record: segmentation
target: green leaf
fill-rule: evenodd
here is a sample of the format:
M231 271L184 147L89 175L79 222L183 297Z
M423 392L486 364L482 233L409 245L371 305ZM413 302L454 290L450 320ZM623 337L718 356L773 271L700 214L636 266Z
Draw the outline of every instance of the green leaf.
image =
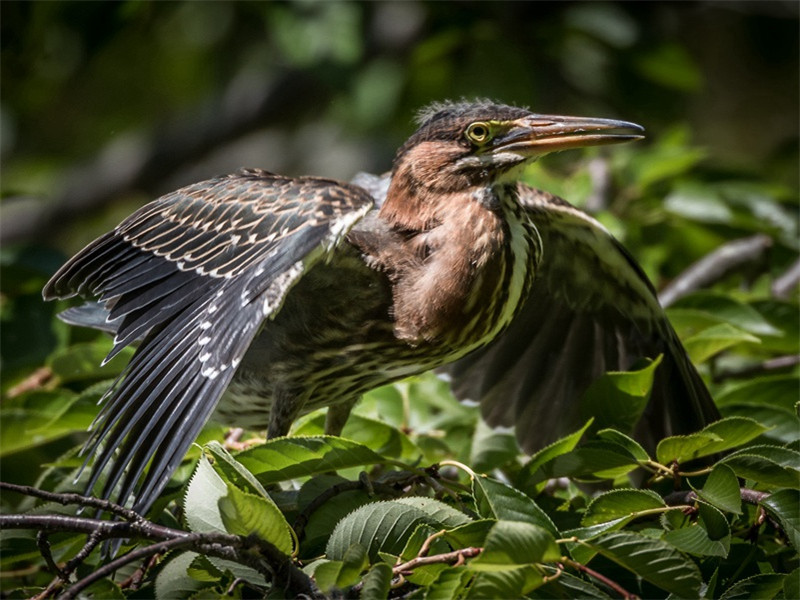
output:
M785 600L800 598L800 568L796 568L785 577L783 588L783 595Z
M760 343L760 339L727 323L722 323L708 328L695 335L683 340L683 344L694 363L701 363L724 350L741 343Z
M743 449L724 458L720 461L730 467L739 477L751 479L763 485L799 489L800 485L800 452L775 446L754 446Z
M393 574L392 569L388 564L380 562L374 565L365 576L363 579L363 586L359 597L364 600L381 600L388 598Z
M341 438L329 436L293 437L273 439L237 454L236 458L247 470L256 475L259 481L266 484L352 467L384 463L385 459L366 446Z
M599 440L591 440L582 446L568 453L559 455L543 466L542 471L547 478L564 477L613 479L626 474L638 467L638 461L623 447L617 444Z
M228 493L228 486L216 472L207 458L202 456L190 480L185 493L183 506L186 521L191 531L203 533L212 532L227 533L219 508L218 501Z
M594 499L586 509L581 522L585 527L622 519L632 520L643 514L649 514L667 507L660 495L648 490L624 489L617 489L602 494Z
M314 571L313 576L318 587L324 592L328 592L333 589L343 589L352 585L359 581L361 572L368 567L369 563L365 548L360 544L353 544L344 554L341 560L328 561L318 566Z
M469 589L467 598L483 600L493 598L497 599L520 598L525 596L531 591L542 585L544 581L543 574L535 567L529 565L501 571L482 571L478 573Z
M193 597L197 592L209 586L208 582L199 581L189 576L187 572L193 561L199 554L192 552L183 552L169 559L160 569L155 581L155 592L157 600L173 600Z
M469 517L460 511L440 501L433 498L418 496L407 496L398 498L392 501L397 503L411 506L425 512L436 523L444 527L450 528L460 526L471 521Z
M700 598L701 575L695 563L678 552L673 546L659 539L649 538L637 533L620 531L606 534L587 543L593 547L601 554L653 584L667 591L686 598Z
M561 598L565 599L576 598L595 600L609 600L612 598L594 585L580 578L565 572L559 572L551 567L545 566L544 569L549 576L558 575L556 577L531 593L527 595L527 598L546 600L552 600L555 598Z
M503 483L484 476L477 476L472 478L472 490L479 515L486 518L492 518L497 520L520 521L530 523L542 527L554 535L558 535L558 531L550 518L532 499L521 492Z
M735 514L741 514L741 495L738 480L735 473L729 466L720 463L714 466L701 490L696 491L699 497L724 511L731 512Z
M737 582L726 590L720 597L720 600L770 600L776 597L779 592L783 589L784 582L786 575L770 573L756 575Z
M570 452L575 448L586 431L592 424L595 419L589 419L581 429L558 440L535 453L527 464L521 470L517 480L518 487L523 488L537 484L547 479L546 475L540 472L541 467L558 456Z
M780 523L781 527L796 550L800 548L800 491L793 489L785 489L774 493L760 502L774 518Z
M707 503L698 501L699 516L696 521L683 518L683 525L666 532L661 538L683 552L697 556L712 556L727 557L729 552L731 536L730 528L725 517L718 509Z
M702 291L693 293L677 300L670 308L685 308L705 311L717 318L723 319L736 327L744 330L755 335L774 336L780 336L781 332L762 316L755 308L730 296L711 291Z
M595 417L593 428L600 429L612 428L627 432L631 431L640 418L648 402L655 372L662 359L659 357L640 370L625 372L609 372L604 374L591 385L580 400L580 416L584 419Z
M500 467L515 459L521 453L515 437L512 433L500 433L487 425L482 419L478 419L473 437L470 455L470 466L475 472L484 473Z
M121 373L132 356L135 349L129 347L125 348L108 364L101 366L106 356L113 346L110 339L102 338L95 342L81 343L73 345L52 355L48 361L48 365L56 376L64 383L78 381L106 379L112 378Z
M183 502L185 519L191 531L228 533L228 527L237 528L238 514L243 520L240 531L247 531L250 526L262 527L266 530L263 534L275 537L270 541L287 554L291 552L292 541L286 520L270 500L243 492L227 481L215 469L206 455L202 455L187 487ZM264 579L262 575L253 569L228 560L210 557L211 564L223 571L229 570L237 577L241 577L254 584L263 585ZM246 520L254 517L239 513L255 510L261 517L268 515L270 522L261 524ZM231 495L235 496L230 504L220 501ZM275 520L276 511L279 519Z
M712 423L699 432L687 435L664 438L657 446L656 453L659 462L668 465L675 461L679 463L684 463L694 459L712 455L740 446L754 439L767 429L752 419L744 417L728 417Z
M602 440L622 446L628 452L638 461L645 462L650 459L649 455L639 443L630 437L614 429L602 429L595 434Z
M204 446L204 451L208 452L214 459L212 464L215 469L225 481L234 485L243 491L253 493L269 499L268 495L262 484L217 441L213 440Z
M280 511L272 501L262 496L242 491L232 484L227 484L227 495L219 499L219 507L223 523L228 533L245 536L254 534L288 556L292 554L293 544L293 539L289 531L289 525Z
M450 567L441 571L438 575L436 579L429 587L425 594L425 600L449 600L462 597L463 594L472 576L470 572L463 567Z
M352 544L359 543L368 549L369 556L373 560L377 557L379 551L399 555L406 543L408 538L420 524L428 524L436 528L454 527L469 521L468 517L435 500L428 498L404 498L399 500L374 502L356 509L336 525L326 547L326 555L333 560L341 560L347 550Z
M482 553L477 557L468 563L471 570L488 571L502 571L514 569L518 566L558 560L561 556L561 552L552 535L544 528L524 522L506 521L498 521L491 528L486 538Z
M461 526L450 529L443 536L453 548L482 547L485 543L486 538L489 532L496 522L496 519L484 519L471 522Z

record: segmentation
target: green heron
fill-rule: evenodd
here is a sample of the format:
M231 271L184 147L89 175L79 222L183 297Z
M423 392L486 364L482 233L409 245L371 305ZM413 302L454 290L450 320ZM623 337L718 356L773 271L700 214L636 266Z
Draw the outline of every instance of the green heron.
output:
M551 151L641 139L642 127L619 120L539 115L517 107L480 102L438 104L421 113L419 128L397 152L389 178L361 177L359 185L312 177L290 178L255 169L190 185L147 204L76 255L58 271L44 289L45 299L92 295L100 300L65 312L67 322L108 329L116 335L108 360L129 344L139 343L135 354L105 399L85 449L95 460L89 490L111 462L101 496L125 503L135 494L134 510L145 511L159 494L212 412L224 423L251 429L267 428L269 438L286 434L297 416L327 405L326 431L339 433L355 401L371 388L437 367L446 370L458 398L480 401L484 418L492 425L515 425L519 442L527 452L543 446L572 428L576 403L590 384L607 370L627 370L638 358L662 356L649 405L635 433L650 444L664 435L693 431L718 416L711 397L667 320L644 273L621 245L595 220L560 199L516 182L523 166Z

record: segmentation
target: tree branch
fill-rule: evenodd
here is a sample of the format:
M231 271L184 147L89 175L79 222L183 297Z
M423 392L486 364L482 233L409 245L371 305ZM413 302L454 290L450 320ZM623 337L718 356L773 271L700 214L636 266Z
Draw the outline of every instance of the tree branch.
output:
M0 514L0 529L30 529L39 531L39 545L45 559L52 570L55 563L49 555L45 532L72 532L89 534L89 538L83 548L59 571L56 566L55 572L67 578L101 541L108 539L140 538L158 542L137 549L107 564L69 588L63 597L72 598L83 589L123 565L179 547L189 549L199 553L237 562L256 570L275 586L281 586L286 593L292 596L318 597L319 594L310 578L293 563L292 559L281 552L271 544L254 536L246 537L217 532L193 533L156 524L129 510L104 500L72 494L61 494L0 482L0 489L14 490L24 494L61 503L96 507L131 520L121 521L52 514ZM56 582L47 588L53 591L58 587Z
M788 299L800 281L800 259L798 259L780 276L773 281L771 288L773 296L780 299Z
M669 306L682 297L694 291L707 287L723 278L729 274L746 266L761 261L773 243L771 237L761 234L732 241L721 246L689 267L660 292L659 300L664 307Z

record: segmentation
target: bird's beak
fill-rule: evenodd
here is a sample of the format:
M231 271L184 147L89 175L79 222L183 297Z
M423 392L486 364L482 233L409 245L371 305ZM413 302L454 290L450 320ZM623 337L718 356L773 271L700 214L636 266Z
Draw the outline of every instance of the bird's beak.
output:
M547 115L532 115L515 121L507 133L497 139L493 149L500 151L510 151L529 156L535 156L556 151L589 146L612 144L643 139L644 127L631 122L609 119Z

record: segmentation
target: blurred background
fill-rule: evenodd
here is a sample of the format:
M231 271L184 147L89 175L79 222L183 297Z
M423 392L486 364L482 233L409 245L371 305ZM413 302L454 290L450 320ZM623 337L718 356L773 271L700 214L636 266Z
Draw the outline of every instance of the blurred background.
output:
M248 166L294 175L313 174L349 180L358 170L386 171L396 149L411 132L414 111L434 100L482 97L528 106L539 112L618 117L644 124L653 145L665 135L681 135L708 159L704 167L755 174L771 182L798 187L798 2L310 2L2 2L2 236L4 245L44 240L71 253L136 206L176 187Z
M797 305L774 299L770 286L795 265L798 247L798 2L310 2L21 2L1 1L2 93L0 98L1 238L0 347L4 401L0 455L17 458L4 464L4 476L29 481L34 475L26 465L43 462L75 443L56 440L66 433L84 430L95 411L94 402L121 365L97 368L109 341L59 322L53 316L65 303L42 303L40 288L66 258L146 202L181 186L250 166L290 175L312 174L348 180L359 171L386 172L396 149L412 131L415 111L436 100L482 97L528 106L539 112L623 118L646 126L648 138L639 144L567 152L547 158L527 172L527 179L591 211L624 242L660 289L693 263L726 242L758 234L763 253L722 280L712 301L698 300L673 321L684 339L711 325L726 325L709 346L708 336L689 349L697 363L722 357L736 364L796 352ZM82 392L96 382L95 396Z

